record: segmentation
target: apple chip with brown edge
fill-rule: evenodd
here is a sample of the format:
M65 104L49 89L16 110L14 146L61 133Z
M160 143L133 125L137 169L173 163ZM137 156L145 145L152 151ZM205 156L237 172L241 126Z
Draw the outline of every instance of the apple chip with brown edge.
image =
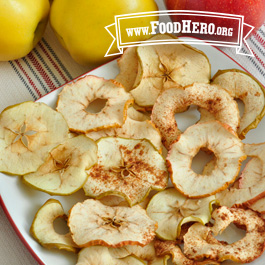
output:
M162 93L157 99L153 107L151 119L160 131L162 136L162 141L166 148L168 149L171 143L177 139L182 132L179 130L178 125L174 117L175 113L181 112L192 104L208 110L211 114L215 116L215 119L232 127L235 132L238 129L240 120L239 112L237 103L230 95L230 94L220 87L216 85L198 83L182 88L171 88L162 92Z
M83 135L82 135L69 139L53 149L44 163L39 168L36 172L28 174L23 176L23 181L32 187L53 195L68 195L73 193L82 188L87 178L86 170L87 170L97 163L97 146L95 142Z
M172 257L172 263L176 265L217 265L221 263L215 261L206 259L207 260L199 261L191 260L184 255L180 247L178 246L176 241L163 241L156 239L155 241L155 245L156 255L159 256L171 255Z
M215 196L211 196L201 199L189 199L181 194L174 188L168 188L167 190L161 191L153 196L150 201L148 205L146 210L149 217L158 223L158 229L155 231L158 237L164 240L176 240L180 235L182 225L188 222L199 222L205 224L209 222L211 218L211 214L213 209L211 205L215 203Z
M141 265L145 264L145 262L131 255L122 258L118 258L112 255L111 250L112 249L104 246L90 246L92 247L87 247L82 249L78 254L78 259L76 265L129 265Z
M163 257L157 257L154 245L155 241L152 241L147 245L143 247L136 245L130 245L124 246L120 248L110 248L109 252L110 251L112 255L118 258L123 258L129 255L133 255L138 258L145 261L149 265L166 265L169 258L168 254Z
M3 172L12 174L21 175L36 171L46 158L49 151L61 142L68 138L68 126L62 115L43 103L25 102L7 108L0 114L0 149L2 153L0 160L0 171Z
M263 200L265 196L265 169L264 165L265 161L265 143L261 143L257 144L244 144L244 150L248 157L249 156L253 158L248 161L238 181L239 187L233 186L217 194L216 193L217 198L221 205L224 205L229 207L236 206L250 207L258 211L263 212L262 208L259 210L260 206L254 204L260 204L259 200Z
M186 196L193 198L200 198L212 195L227 188L229 184L233 183L239 172L241 163L246 157L246 156L243 150L243 144L241 141L230 127L217 121L210 121L208 122L195 124L187 129L184 133L180 135L178 141L172 144L167 157L168 169L170 173L171 180L176 189ZM216 163L211 173L206 175L196 173L191 169L192 159L198 153L201 148L206 148L215 154L216 159Z
M102 130L95 132L90 132L85 135L93 139L93 140L97 140L103 137L116 136L125 138L140 139L148 139L156 148L158 151L162 152L161 136L159 131L153 123L149 120L148 116L138 111L132 106L128 108L127 115L125 122L121 128L114 128Z
M77 252L78 248L76 244L73 241L70 233L64 234L60 234L55 231L54 225L54 221L58 218L62 218L67 220L67 217L60 202L54 199L49 199L38 211L35 216L30 229L30 232L35 239L44 247L49 249L54 248L62 249L73 252Z
M240 126L238 130L238 134L241 139L245 138L245 136L249 130L256 128L259 123L265 114L265 90L261 83L249 74L241 70L235 69L229 69L225 70L220 70L213 76L212 81L213 84L217 84L221 86L230 91L233 98L240 99L244 104L244 112L240 120Z
M170 44L141 46L137 47L137 52L139 59L139 64L141 69L140 74L140 83L135 88L130 91L138 105L146 107L150 107L154 105L156 99L163 90L173 87L177 87L190 85L196 82L209 83L210 77L210 64L208 58L203 52L185 44L174 44ZM157 34L149 40L160 41L164 40L169 42L176 39L173 35L163 34Z
M98 146L98 164L94 166L89 170L87 172L89 176L83 188L86 195L95 198L100 198L109 194L122 196L127 200L130 206L137 204L144 200L152 189L157 190L161 190L166 188L168 181L168 174L165 161L161 154L160 154L148 140L144 139L139 140L110 137L102 138L97 142Z
M257 258L263 253L265 245L265 221L255 212L249 209L248 210L237 208L230 208L223 206L213 211L212 218L214 219L214 223L212 227L207 227L197 223L191 226L188 231L184 236L184 253L187 257L195 260L199 260L203 258L207 258L221 262L228 259L240 263L247 263L251 262ZM244 228L246 235L241 239L233 243L229 244L223 241L219 241L214 237L223 232L231 223Z
M130 47L126 49L121 57L117 62L120 69L120 73L115 77L115 80L122 84L127 92L129 92L133 87L137 76L138 70L138 58L136 50L137 50L137 47Z
M113 80L106 80L102 78L90 75L83 77L72 83L65 85L58 98L57 109L65 118L71 131L85 133L92 131L100 130L106 128L121 127L125 120L128 106L134 101L131 95L125 91L122 85ZM90 104L97 99L103 99L108 100L101 111L97 113L93 113L87 110Z
M98 245L110 247L121 247L127 245L136 245L145 246L154 239L157 226L155 222L148 217L145 210L141 207L137 205L132 207L121 207L117 206L115 207L105 206L97 200L92 199L88 199L83 202L75 204L71 209L69 214L68 223L72 236L73 240L78 246L83 247Z

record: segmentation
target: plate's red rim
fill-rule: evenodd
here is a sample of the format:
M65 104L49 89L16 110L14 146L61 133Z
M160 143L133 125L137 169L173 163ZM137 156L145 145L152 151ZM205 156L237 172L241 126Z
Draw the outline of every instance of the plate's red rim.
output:
M46 265L39 257L34 251L26 240L23 236L9 213L8 208L7 210L6 206L0 194L0 204L5 214L13 228L16 233L17 234L21 241L33 257L40 265ZM117 59L114 59L110 61L91 70L81 75L66 83L46 94L38 99L37 101L48 95L53 92L59 89L67 84L75 81L95 70L116 60ZM213 47L223 54L229 58L245 71L251 75L253 76L252 74L247 71L247 70L231 57L227 54L215 46L209 45L209 46ZM199 38L188 36L181 36L178 38L187 38L185 37L197 39ZM263 86L265 88L263 84L259 81Z

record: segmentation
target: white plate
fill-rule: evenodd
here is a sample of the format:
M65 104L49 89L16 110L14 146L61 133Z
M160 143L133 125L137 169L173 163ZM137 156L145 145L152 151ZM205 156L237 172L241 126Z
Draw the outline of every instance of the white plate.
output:
M4 174L0 174L0 184L1 203L12 225L33 256L37 259L40 264L53 265L72 265L76 263L77 255L65 251L47 250L39 245L29 234L29 229L35 214L39 208L41 206L51 197L55 198L61 201L66 212L67 212L74 203L84 199L84 196L82 190L73 195L64 197L56 196L50 196L42 192L30 188L23 184L19 177L9 176ZM215 74L218 69L227 69L232 68L243 69L226 55L215 48L210 46L200 45L192 45L206 53L210 61L212 69L212 74ZM114 78L119 72L116 61L112 61L90 72L89 74L99 76L108 79ZM250 131L244 141L250 143L254 143L265 142L265 119L263 119L257 129ZM61 89L58 89L45 96L39 100L53 107L55 106L58 94ZM265 254L250 264L254 265L265 265ZM230 240L235 240L233 233L225 233L229 234ZM190 119L184 116L183 121L188 121ZM233 263L227 262L223 264L231 264Z

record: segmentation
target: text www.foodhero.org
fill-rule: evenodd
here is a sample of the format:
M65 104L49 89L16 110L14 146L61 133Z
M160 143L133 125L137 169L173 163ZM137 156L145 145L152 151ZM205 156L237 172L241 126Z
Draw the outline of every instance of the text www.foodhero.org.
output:
M190 20L183 20L180 22L167 22L151 21L150 26L146 27L125 28L128 36L129 37L144 35L153 35L159 33L163 34L168 33L179 33L190 34L188 33L197 34L205 34L214 35L229 36L233 36L233 28L221 27L220 26L216 27L215 23L193 22Z

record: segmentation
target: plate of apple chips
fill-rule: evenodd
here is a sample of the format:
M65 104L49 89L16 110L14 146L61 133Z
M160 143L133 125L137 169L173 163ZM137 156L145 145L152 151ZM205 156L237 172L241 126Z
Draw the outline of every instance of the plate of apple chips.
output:
M118 60L114 60L66 84L35 102L26 102L6 108L0 115L0 156L1 203L11 223L25 245L40 264L74 265L139 264L160 265L171 264L245 264L262 265L265 261L264 251L265 243L265 181L264 176L265 150L265 122L263 117L265 113L265 89L256 79L220 50L208 45L165 44L128 48ZM172 39L176 37L167 34L153 36L157 40Z

